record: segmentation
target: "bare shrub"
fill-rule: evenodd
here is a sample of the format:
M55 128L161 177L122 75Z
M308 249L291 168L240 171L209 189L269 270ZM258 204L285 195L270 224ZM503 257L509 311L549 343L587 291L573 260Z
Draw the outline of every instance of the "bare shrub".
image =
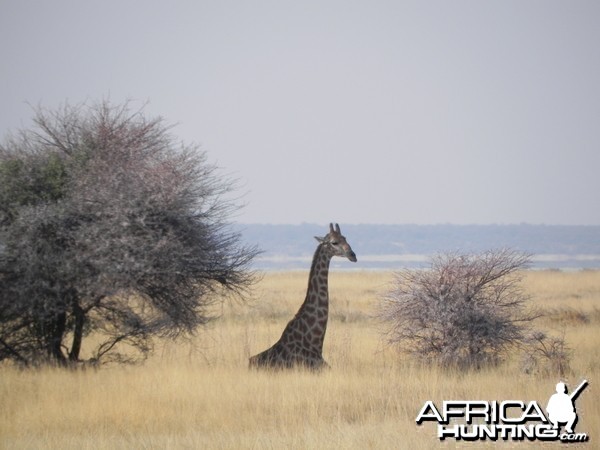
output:
M424 361L462 368L478 368L500 361L508 349L522 342L529 324L536 316L525 308L528 298L521 288L519 271L525 267L529 260L528 256L509 250L497 250L475 255L445 254L434 256L429 270L404 270L396 274L393 287L383 298L379 316L385 327L385 335L389 344Z
M563 337L549 336L542 332L537 331L530 334L524 341L524 351L521 363L522 370L526 373L530 374L553 375L564 376L570 372L571 349L567 345Z

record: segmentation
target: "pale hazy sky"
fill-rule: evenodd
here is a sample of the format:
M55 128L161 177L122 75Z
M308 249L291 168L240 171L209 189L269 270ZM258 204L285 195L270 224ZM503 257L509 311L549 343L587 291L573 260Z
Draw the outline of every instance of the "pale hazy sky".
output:
M58 1L0 0L0 135L30 125L31 104L54 108L67 99L72 104L109 97L115 104L130 99L148 103L145 112L178 124L174 131L184 141L198 143L225 172L239 179L246 206L236 219L241 222L288 223L480 223L600 224L600 4L597 0L439 1L296 1Z

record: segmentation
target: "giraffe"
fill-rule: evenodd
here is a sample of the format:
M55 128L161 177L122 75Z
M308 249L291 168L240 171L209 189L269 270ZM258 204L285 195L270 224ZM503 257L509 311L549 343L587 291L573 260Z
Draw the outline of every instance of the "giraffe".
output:
M329 366L322 357L322 349L327 326L329 301L328 288L328 279L329 265L333 256L347 257L352 263L357 261L356 255L340 231L339 225L330 224L330 231L324 238L314 237L319 242L312 261L305 300L293 319L288 323L279 340L270 348L250 358L249 363L251 368L290 368L296 366L302 366L316 370Z

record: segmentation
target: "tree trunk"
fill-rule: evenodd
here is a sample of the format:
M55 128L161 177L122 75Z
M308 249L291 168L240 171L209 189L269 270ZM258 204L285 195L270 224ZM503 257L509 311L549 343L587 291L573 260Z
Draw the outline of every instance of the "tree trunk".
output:
M49 355L60 365L66 365L66 358L62 351L62 342L66 328L66 312L57 313L51 324L51 332L48 344Z
M73 339L72 346L69 355L69 361L78 361L80 353L82 341L83 333L83 329L85 321L85 314L83 310L75 298L73 301L73 312L75 323L73 333L74 334Z

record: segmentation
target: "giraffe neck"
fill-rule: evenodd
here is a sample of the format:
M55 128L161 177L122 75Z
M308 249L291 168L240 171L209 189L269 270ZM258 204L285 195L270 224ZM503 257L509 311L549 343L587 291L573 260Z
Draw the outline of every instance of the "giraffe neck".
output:
M305 300L297 314L296 318L304 325L305 333L309 336L311 347L315 348L320 352L322 349L327 325L328 317L329 298L328 293L328 275L329 267L332 256L325 251L323 245L319 245L314 255L311 267Z

